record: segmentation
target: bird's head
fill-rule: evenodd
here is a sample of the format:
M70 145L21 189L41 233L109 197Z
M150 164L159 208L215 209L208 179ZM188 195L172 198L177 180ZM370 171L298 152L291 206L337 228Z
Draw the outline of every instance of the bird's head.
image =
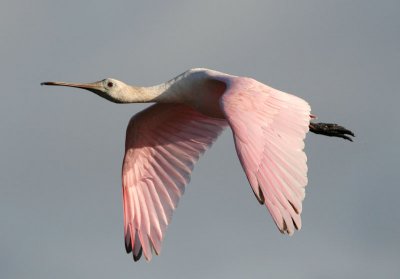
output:
M62 86L79 88L88 90L112 102L116 103L120 103L124 102L123 88L126 87L126 84L118 80L110 78L107 78L100 81L89 83L78 83L56 82L42 82L41 85L58 86Z

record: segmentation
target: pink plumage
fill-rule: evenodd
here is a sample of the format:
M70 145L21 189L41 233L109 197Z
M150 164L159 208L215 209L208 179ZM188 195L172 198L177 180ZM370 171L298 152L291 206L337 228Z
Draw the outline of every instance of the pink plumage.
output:
M307 173L306 156L303 150L305 134L307 133L310 120L310 107L305 101L297 97L274 89L249 78L243 78L235 80L222 97L222 107L233 132L237 154L253 190L260 203L265 203L280 231L292 235L295 229L301 229L301 220L300 215L305 194L304 188L307 183Z
M183 194L186 186L189 182L193 167L199 157L213 142L227 124L225 120L212 118L203 115L188 106L176 104L156 104L143 111L132 118L128 126L126 136L126 151L123 163L122 177L123 189L124 219L125 244L128 252L132 250L135 259L139 259L142 249L146 259L150 260L152 255L151 248L159 255L166 227L170 221L173 211L177 207L179 199Z
M125 247L128 253L132 252L135 261L139 259L143 253L147 260L151 260L153 251L159 255L166 229L189 180L194 165L202 153L207 150L225 127L229 125L232 129L237 153L242 166L257 200L267 207L280 231L290 235L297 229L301 229L302 202L305 196L305 187L307 183L307 159L303 150L305 134L310 130L315 133L351 140L352 132L336 124L322 123L309 123L315 116L310 114L310 107L305 101L297 97L277 90L250 78L238 77L207 69L191 69L169 81L153 87L142 87L130 86L120 81L110 78L91 83L46 82L42 85L68 86L89 90L106 99L116 103L156 102L156 104L133 116L127 128L125 152L122 171Z
M127 251L132 250L135 258L139 258L141 250L148 261L152 258L151 248L159 254L166 227L189 179L194 164L202 153L209 147L226 125L226 120L208 117L185 105L175 104L157 104L133 117L127 129L126 152L123 167L123 181L125 240ZM218 79L226 82L227 87L220 100L220 107L232 129L238 156L252 188L260 202L265 203L280 231L292 234L295 228L301 228L301 203L304 198L304 188L307 182L307 174L306 157L303 151L303 140L308 129L310 108L306 102L294 96L276 90L249 78L224 78Z

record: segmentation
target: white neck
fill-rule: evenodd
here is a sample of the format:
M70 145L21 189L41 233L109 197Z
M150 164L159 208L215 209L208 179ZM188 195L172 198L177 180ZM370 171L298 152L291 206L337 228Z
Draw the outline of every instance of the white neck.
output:
M159 85L148 87L127 86L121 90L121 94L118 99L123 103L143 103L158 102L162 102L164 95L168 88L167 84L165 83Z
M190 103L192 98L210 88L205 88L206 81L210 78L213 73L223 74L217 72L205 69L191 69L169 81L155 86L147 87L139 87L126 85L123 89L122 87L117 101L124 103L146 103L150 102L165 103Z

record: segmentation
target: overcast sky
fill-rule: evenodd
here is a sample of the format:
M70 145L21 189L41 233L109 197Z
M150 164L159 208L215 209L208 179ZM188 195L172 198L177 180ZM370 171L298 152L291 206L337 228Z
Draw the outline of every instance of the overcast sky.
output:
M398 278L400 271L400 222L399 201L400 131L399 127L400 1L212 1L18 1L4 0L0 9L0 77L2 90L0 104L0 278L342 278ZM136 263L124 252L122 200L120 176L126 126L130 117L147 105L115 105L88 92L64 88L40 87L40 82L49 80L94 81L113 76L130 84L151 85L165 81L192 67L206 67L237 75L250 76L281 90L295 94L307 100L320 121L341 123L357 134L355 143L309 134L306 140L309 170L309 182L303 208L303 228L291 237L280 235L266 209L256 201L235 154L231 133L228 129L196 165L191 181L167 231L161 255L153 258L150 264L143 261Z

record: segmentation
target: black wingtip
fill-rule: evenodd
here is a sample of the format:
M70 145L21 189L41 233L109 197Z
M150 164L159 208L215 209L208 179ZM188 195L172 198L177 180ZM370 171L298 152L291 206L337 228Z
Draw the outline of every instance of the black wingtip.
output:
M128 226L125 236L124 241L126 252L129 254L132 250L132 243L131 239L130 226Z
M142 254L142 247L141 247L137 255L136 256L133 252L133 256L134 262L136 262L141 258Z
M128 253L132 252L132 247L130 241L128 244L127 241L125 241L125 245L126 253L130 254Z

